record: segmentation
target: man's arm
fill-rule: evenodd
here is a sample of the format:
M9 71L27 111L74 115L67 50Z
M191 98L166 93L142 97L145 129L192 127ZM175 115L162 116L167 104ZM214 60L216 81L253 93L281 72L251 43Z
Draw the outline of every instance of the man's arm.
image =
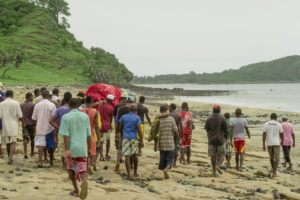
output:
M57 117L56 116L52 116L49 123L52 125L50 126L53 126L57 131L59 128L59 126L57 122Z
M95 120L94 122L96 135L97 137L97 141L99 142L97 142L99 145L100 141L100 130L99 126L98 121L99 114L97 110L96 113L94 121Z
M91 154L91 136L87 136L88 150L89 157Z
M123 136L123 130L122 132L123 128L123 124L119 123L119 133L121 136L122 138Z
M292 134L293 142L293 147L295 147L295 134Z
M180 116L179 130L181 132L178 134L181 134L182 141L185 141L184 132L183 124Z
M283 132L280 132L281 145L282 147L283 143Z
M172 130L174 134L175 138L179 145L180 139L177 126L176 125L175 120L172 120Z
M142 135L141 126L140 124L137 124L138 133L139 137L140 148L143 148L144 147Z
M148 122L150 126L152 125L151 122L151 120L148 113L146 113L146 117Z
M264 130L262 138L263 140L263 150L266 151L265 140L266 142L266 134L267 134Z
M21 117L20 116L19 121L21 121L22 124L22 128L25 128L26 126L25 122L23 117Z
M245 127L245 129L249 139L250 139L251 135L250 137L250 132L248 127Z

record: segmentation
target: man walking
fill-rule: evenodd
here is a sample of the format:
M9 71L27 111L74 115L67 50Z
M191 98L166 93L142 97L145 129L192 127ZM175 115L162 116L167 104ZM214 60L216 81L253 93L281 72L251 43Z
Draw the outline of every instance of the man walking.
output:
M50 157L50 167L54 166L53 165L53 160L54 150L56 146L55 142L54 129L50 124L51 117L53 116L56 110L56 107L54 103L50 102L50 95L49 91L45 90L42 93L43 100L36 104L33 112L32 119L36 121L37 127L36 137L35 144L38 148L39 156L38 167L43 167L43 162L42 160L43 152L46 151L46 146L49 151Z
M27 145L29 142L30 140L31 147L30 156L33 157L34 155L34 147L35 129L36 129L35 125L36 125L34 120L32 120L32 116L35 104L34 106L33 101L33 94L31 93L27 93L25 97L26 97L26 101L22 104L21 103L21 108L25 125L22 131L23 140L24 152L24 158L26 159L28 158L27 153Z
M125 162L127 174L127 177L128 181L131 177L130 176L130 170L131 166L130 161L131 157L133 159L134 169L134 177L138 177L137 171L138 165L138 158L137 154L140 148L144 147L143 146L143 142L141 130L141 122L142 124L140 117L136 114L137 110L137 108L135 105L131 105L130 109L130 113L126 114L121 117L119 121L120 125L120 130L124 130L122 132L122 139L123 137L122 146L122 155L125 156ZM139 141L138 143L137 132L139 136Z
M285 168L287 163L289 164L288 170L292 171L292 163L290 158L290 154L291 146L295 147L295 136L293 126L292 124L288 122L288 118L287 116L283 116L282 119L283 138L283 143L282 145L285 161L283 165L284 165Z
M276 177L277 175L277 170L280 159L280 145L282 144L283 138L283 132L282 125L278 122L277 121L277 114L272 112L271 117L271 121L265 123L263 131L263 150L266 151L266 146L265 144L267 140L267 148L269 153L271 166L272 166L272 172L271 177Z
M61 122L60 126L59 133L64 136L65 149L66 155L66 160L69 177L72 182L74 189L70 194L77 197L79 196L81 200L82 199L86 199L88 192L88 182L87 165L87 161L88 153L90 156L91 150L91 134L90 123L88 115L84 113L79 111L79 107L81 104L80 100L73 97L70 101L69 106L71 111L63 116ZM77 184L77 180L82 181L80 193Z
M160 106L160 111L161 115L166 117L160 117L159 121L160 122L154 125L159 127L158 128L152 128L155 130L159 131L159 135L158 138L155 138L155 144L154 149L155 153L158 149L160 152L160 160L158 169L163 170L164 176L165 179L169 179L169 176L168 171L172 168L174 161L174 151L175 147L174 138L175 136L177 144L179 144L179 140L178 129L174 120L173 117L167 115L167 109L165 105L161 105L163 106Z
M6 93L6 99L2 102L0 104L0 117L2 120L3 130L2 135L3 133L3 141L6 145L8 157L8 164L12 164L13 162L13 156L15 149L17 140L19 121L23 122L21 123L24 128L24 124L23 117L20 105L17 101L13 100L14 94L12 90L8 90Z
M103 143L106 142L106 154L105 158L106 160L110 160L112 158L109 156L110 144L110 140L112 129L112 125L114 109L112 105L113 99L114 101L114 96L112 95L107 95L106 100L106 102L99 104L97 109L100 114L101 118L101 125L102 123L101 131L103 135L103 136L100 140L100 161L104 161L103 150Z
M221 110L221 108L218 104L213 107L213 114L206 121L205 125L205 129L207 133L208 139L208 154L211 158L211 162L213 170L212 176L217 177L218 175L216 171L218 170L219 173L222 174L222 172L220 168L221 163L224 161L225 151L224 142L225 144L225 137L229 134L227 133L228 127L225 118L220 114Z
M0 158L3 158L2 145L1 146L2 142L2 121L0 116ZM4 101L6 99L5 94L5 93L6 92L2 91L3 87L3 85L0 81L0 103Z
M239 108L237 108L235 112L236 117L232 119L231 122L231 143L233 139L233 145L235 150L236 156L235 158L236 162L236 170L241 171L242 171L243 159L244 158L243 154L245 154L245 130L247 134L249 139L250 139L250 133L247 120L241 117L242 115L242 110Z

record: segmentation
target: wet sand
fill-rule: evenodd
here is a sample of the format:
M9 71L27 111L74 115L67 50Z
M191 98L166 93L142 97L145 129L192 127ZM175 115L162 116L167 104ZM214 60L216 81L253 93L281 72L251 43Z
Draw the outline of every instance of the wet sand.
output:
M157 169L159 158L159 153L153 151L153 144L146 141L150 127L146 123L146 130L145 147L142 155L139 159L139 165L138 172L140 177L131 181L125 180L126 167L122 163L120 173L115 173L114 169L116 157L116 151L114 145L114 135L112 135L111 155L112 161L97 162L98 171L89 177L89 195L87 199L164 199L168 200L197 199L273 199L279 197L286 199L300 199L300 145L300 139L296 135L296 147L291 150L291 155L294 166L294 172L290 174L281 164L279 168L278 177L272 179L268 177L270 166L267 152L262 151L262 131L263 123L267 121L272 111L259 109L243 108L243 112L248 120L252 136L250 140L246 139L246 153L243 172L238 172L234 169L227 169L222 166L224 173L218 177L211 177L210 159L207 154L207 138L203 125L212 107L210 104L190 102L190 108L193 112L195 120L196 129L193 134L192 147L192 162L189 166L178 163L178 167L170 170L170 180L163 180L163 173ZM62 171L58 152L56 152L54 168L48 169L35 169L37 156L24 160L23 153L22 137L20 128L18 143L13 165L7 165L7 154L0 162L0 199L76 199L68 194L72 189L71 183L68 179L67 171ZM300 133L300 114L280 111L278 115L287 114L295 125L296 134ZM153 99L145 104L150 110L151 120L158 111L158 105L165 102ZM14 87L16 98L19 102L23 102L25 94L32 87ZM222 105L222 112L234 113L235 107ZM75 94L78 88L70 87L60 88L62 93L68 90ZM283 161L283 155L281 150L281 161ZM175 102L178 106L182 102ZM231 162L234 166L234 157Z

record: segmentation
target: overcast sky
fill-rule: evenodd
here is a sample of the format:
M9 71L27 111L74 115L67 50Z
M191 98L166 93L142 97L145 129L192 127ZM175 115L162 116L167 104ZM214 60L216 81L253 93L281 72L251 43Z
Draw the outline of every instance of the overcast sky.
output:
M116 55L120 62L124 63L135 75L151 75L171 73L187 73L192 70L198 73L209 72L217 72L257 62L270 60L290 55L300 54L300 27L299 23L300 15L300 0L83 0L68 0L71 12L69 22L71 26L70 30L78 40L82 41L86 47L100 47Z

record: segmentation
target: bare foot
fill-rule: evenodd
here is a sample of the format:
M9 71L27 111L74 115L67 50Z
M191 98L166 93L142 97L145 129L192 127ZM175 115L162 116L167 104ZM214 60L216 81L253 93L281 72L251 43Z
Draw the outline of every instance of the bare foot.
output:
M10 160L6 163L10 165L14 162L11 160Z
M238 171L243 172L243 169L241 168L239 168Z
M219 176L216 171L213 171L212 174L213 177L218 177Z
M131 180L133 178L129 175L127 175L127 180Z
M34 153L29 155L31 156L29 157L34 157Z
M90 166L88 166L87 171L88 169L88 173L89 175L93 175L93 172Z
M97 168L95 163L93 166L93 170L96 171L97 171Z
M26 155L24 155L24 159L28 159L28 156Z
M116 164L115 168L115 172L119 172L120 171L119 166L120 168L120 164Z
M139 177L139 174L134 174L133 177Z
M222 170L218 167L216 168L219 174L223 174Z
M173 168L177 168L177 165L175 164L174 163Z
M166 169L163 170L164 176L165 179L169 179L168 170Z

